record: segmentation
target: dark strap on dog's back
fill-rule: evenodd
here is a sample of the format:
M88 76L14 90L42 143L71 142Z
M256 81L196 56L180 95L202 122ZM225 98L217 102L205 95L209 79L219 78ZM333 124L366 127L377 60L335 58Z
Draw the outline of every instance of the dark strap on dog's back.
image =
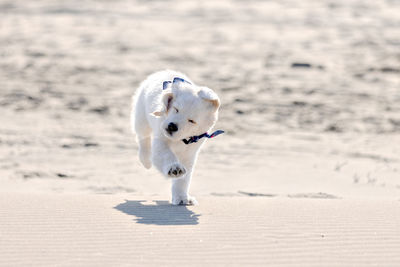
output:
M163 90L167 89L169 84L174 83L181 82L185 82L191 84L190 82L182 78L178 77L174 77L173 81L164 81L163 84Z
M173 82L169 81L164 81L163 84L163 90L164 90L169 86L167 85Z

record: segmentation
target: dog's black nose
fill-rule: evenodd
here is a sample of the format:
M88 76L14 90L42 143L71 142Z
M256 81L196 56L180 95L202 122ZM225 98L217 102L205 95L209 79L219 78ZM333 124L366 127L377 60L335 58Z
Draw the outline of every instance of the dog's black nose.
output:
M171 132L176 132L178 130L178 126L174 123L173 124L172 122L168 124L168 129L167 127L168 132L173 133Z

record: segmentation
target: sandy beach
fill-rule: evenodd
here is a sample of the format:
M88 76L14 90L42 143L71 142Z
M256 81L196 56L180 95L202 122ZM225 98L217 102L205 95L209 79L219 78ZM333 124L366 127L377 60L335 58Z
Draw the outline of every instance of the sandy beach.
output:
M193 265L358 266L400 266L400 226L400 4L397 0L281 1L123 1L16 1L0 0L0 266L175 265ZM225 130L225 134L208 141L200 153L191 186L191 193L199 199L199 207L170 207L170 182L154 170L145 170L137 158L137 146L129 125L131 97L142 80L151 73L162 69L174 69L185 73L198 84L212 88L221 98L220 118L215 128Z
M203 266L207 264L214 266L394 266L400 265L400 221L399 202L384 200L375 201L361 200L329 200L274 198L228 197L206 197L198 199L203 203L198 206L171 206L165 199L153 198L139 198L126 195L50 194L1 194L0 199L0 231L1 237L0 266L7 266L165 266Z

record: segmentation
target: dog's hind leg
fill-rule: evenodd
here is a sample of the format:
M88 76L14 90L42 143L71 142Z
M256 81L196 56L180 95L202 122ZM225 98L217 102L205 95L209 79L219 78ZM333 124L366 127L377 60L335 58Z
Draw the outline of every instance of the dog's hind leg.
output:
M139 158L145 168L149 169L152 165L151 156L151 136L139 139L138 137L139 149Z

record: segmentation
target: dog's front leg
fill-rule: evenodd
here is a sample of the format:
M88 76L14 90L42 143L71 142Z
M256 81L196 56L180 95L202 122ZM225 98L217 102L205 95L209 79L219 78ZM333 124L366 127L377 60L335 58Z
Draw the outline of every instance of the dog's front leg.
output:
M152 146L152 159L153 163L159 171L167 177L172 178L177 178L181 177L186 174L186 168L180 163L175 155L171 150L168 144L165 139L159 138L154 138Z
M172 180L172 204L175 205L197 205L197 203L196 199L188 194L189 187L192 174L192 171L190 170L181 178Z

